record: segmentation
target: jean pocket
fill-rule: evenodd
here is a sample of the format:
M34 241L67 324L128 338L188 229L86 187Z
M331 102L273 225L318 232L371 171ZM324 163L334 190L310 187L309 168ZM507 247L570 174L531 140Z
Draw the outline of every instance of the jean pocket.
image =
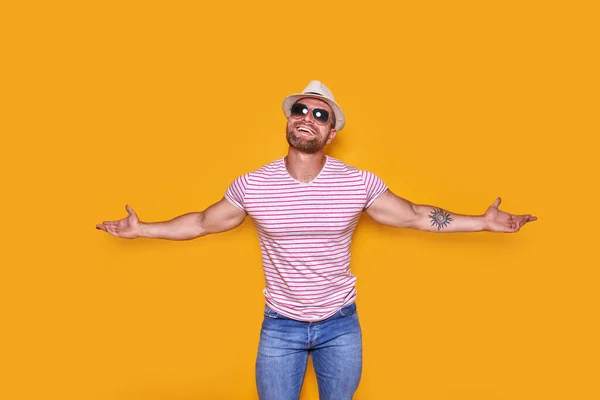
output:
M266 305L265 304L264 312L264 316L267 317L272 318L276 318L278 317L278 313L273 310Z
M357 311L356 303L353 303L340 309L340 314L343 316L349 316L355 314Z

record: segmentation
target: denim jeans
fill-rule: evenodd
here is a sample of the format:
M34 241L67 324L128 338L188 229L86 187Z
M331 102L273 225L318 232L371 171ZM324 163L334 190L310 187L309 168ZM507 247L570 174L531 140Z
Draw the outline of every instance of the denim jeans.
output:
M315 322L306 322L294 320L279 314L267 306L265 308L256 363L256 383L260 400L298 400L303 382L309 355L311 355L317 379L320 400L344 400L351 399L359 384L362 370L362 334L355 303L341 309L334 315L324 320Z

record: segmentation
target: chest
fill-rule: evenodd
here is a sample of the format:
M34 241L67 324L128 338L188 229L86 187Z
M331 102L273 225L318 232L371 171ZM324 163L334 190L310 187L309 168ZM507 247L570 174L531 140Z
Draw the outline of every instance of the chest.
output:
M353 232L366 203L366 193L359 187L326 187L314 185L303 186L249 188L246 194L245 202L246 210L252 218L257 229L261 235L271 237L302 237L337 236Z

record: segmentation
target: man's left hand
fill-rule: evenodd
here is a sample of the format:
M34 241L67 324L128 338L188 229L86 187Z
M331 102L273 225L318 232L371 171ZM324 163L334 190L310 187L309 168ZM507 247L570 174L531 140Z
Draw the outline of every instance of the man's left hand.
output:
M509 232L513 233L518 231L525 224L536 220L538 218L529 214L523 215L514 215L499 210L498 208L501 202L501 198L499 196L494 203L489 207L483 217L485 224L484 230L495 232Z

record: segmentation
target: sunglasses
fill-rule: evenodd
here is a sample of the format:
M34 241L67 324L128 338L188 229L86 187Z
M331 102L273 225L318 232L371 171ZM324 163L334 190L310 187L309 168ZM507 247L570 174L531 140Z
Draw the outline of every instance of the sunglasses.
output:
M308 114L311 109L307 105L300 103L295 103L291 109L291 116L297 119L303 117ZM312 113L313 117L316 121L322 125L325 125L329 120L329 113L327 110L319 108L312 108Z

